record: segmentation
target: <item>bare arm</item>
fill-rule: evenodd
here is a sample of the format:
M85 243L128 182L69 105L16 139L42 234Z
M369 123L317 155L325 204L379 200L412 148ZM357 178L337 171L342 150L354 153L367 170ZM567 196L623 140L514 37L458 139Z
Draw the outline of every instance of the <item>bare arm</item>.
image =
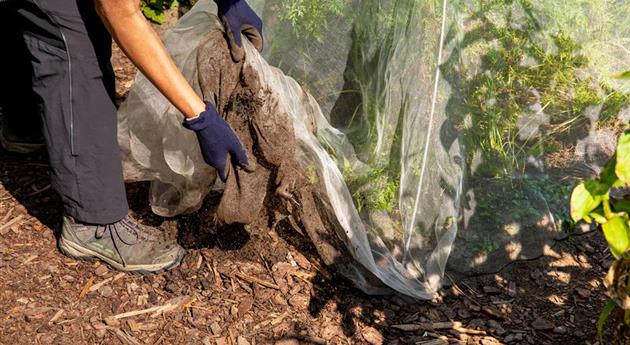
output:
M196 117L205 110L205 105L186 80L173 61L159 37L141 13L138 0L95 0L96 10L116 42L135 65L160 91L168 100L188 118Z

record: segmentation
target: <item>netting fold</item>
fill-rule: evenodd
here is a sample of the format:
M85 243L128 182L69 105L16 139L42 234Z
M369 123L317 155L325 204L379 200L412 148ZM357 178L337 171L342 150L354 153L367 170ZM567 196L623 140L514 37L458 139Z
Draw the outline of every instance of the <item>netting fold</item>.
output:
M508 261L535 257L548 242L559 236L566 218L566 199L572 179L592 173L607 156L607 148L614 147L615 127L628 114L630 84L611 76L630 67L630 5L622 1L524 1L343 0L249 1L265 22L266 49L261 56L246 43L246 60L260 75L262 84L280 97L283 109L290 115L299 145L297 159L317 183L321 183L354 259L394 290L421 299L433 299L445 280L445 272L455 275L498 271ZM214 171L203 162L194 134L181 127L182 115L140 74L119 113L120 144L125 157L125 173L129 180L152 180L150 201L155 213L170 216L196 211L211 188L221 188ZM177 64L199 94L196 52L206 33L219 26L213 1L200 0L163 39ZM359 275L349 277L365 285Z

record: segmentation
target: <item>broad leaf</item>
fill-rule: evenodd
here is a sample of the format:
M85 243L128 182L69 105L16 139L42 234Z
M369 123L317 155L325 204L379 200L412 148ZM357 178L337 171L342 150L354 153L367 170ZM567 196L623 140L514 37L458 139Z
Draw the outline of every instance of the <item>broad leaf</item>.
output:
M615 200L613 203L613 210L616 212L624 212L629 215L630 215L630 200L624 199L622 200Z
M608 300L602 310L600 314L599 318L597 322L597 330L600 341L600 344L604 344L603 337L603 328L606 321L609 317L615 308L616 307L616 303L612 300Z
M608 189L614 186L615 183L618 182L618 178L616 174L616 165L617 161L616 156L613 156L604 166L600 174L599 179L604 186L601 187ZM605 193L608 191L604 192Z
M616 174L614 180L608 174L607 179L602 181L598 179L588 179L584 180L584 184L586 189L591 195L596 196L603 196L609 193L611 187L616 179ZM603 169L602 174L607 171Z
M628 223L628 217L615 216L602 225L602 229L605 237L611 248L612 254L617 258L623 255L627 251L630 246L630 226Z
M600 205L601 201L601 195L593 195L587 190L585 182L578 185L573 191L571 198L570 206L571 210L571 215L572 219L576 222L585 218L589 213Z
M616 160L617 158L616 169L616 174L621 181L627 185L630 185L630 131L626 131L619 139L617 149L617 153Z
M166 19L163 9L155 9L149 6L145 6L141 9L146 18L150 20L159 24L162 24Z

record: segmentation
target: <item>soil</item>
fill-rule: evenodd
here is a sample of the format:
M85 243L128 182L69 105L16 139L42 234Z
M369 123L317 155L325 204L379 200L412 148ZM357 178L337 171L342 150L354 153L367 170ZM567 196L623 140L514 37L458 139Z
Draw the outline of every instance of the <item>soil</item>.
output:
M291 204L275 186L276 177L291 176L292 194L317 211L312 190L303 189L298 170L280 173L286 167L297 168L289 161L275 157L251 141L245 143L253 160L257 162L256 173L237 171L231 175L225 195L211 194L200 211L192 215L166 219L150 214L147 184L137 183L127 185L132 212L143 222L176 234L180 243L190 251L180 266L162 275L136 276L118 273L97 262L77 262L61 255L55 245L61 213L60 200L50 188L48 160L43 152L23 157L0 151L0 306L4 312L0 317L0 344L338 344L593 344L597 343L596 320L606 299L601 280L612 259L601 234L592 232L569 236L546 250L543 258L508 265L498 273L449 283L434 301L415 301L400 295L367 296L338 274L325 252L322 256L322 243L331 245L334 250L344 250L327 237L322 242L312 241L314 231L326 231L327 224L308 226L309 212L287 209ZM239 113L236 95L244 95L238 90L216 100L241 138L251 137L251 128L232 116ZM119 97L123 100L133 78L134 68L116 49L114 59ZM231 200L245 200L251 207L243 209L243 204L225 203ZM253 107L253 124L262 120ZM235 225L244 216L250 225ZM272 134L258 128L261 134L276 140ZM214 84L206 81L207 91L211 91ZM285 127L283 139L290 138ZM264 197L251 194L259 190Z
M280 101L273 92L262 87L258 73L250 63L233 61L223 32L217 29L210 32L199 50L197 60L199 80L204 98L213 101L219 111L234 130L248 153L250 167L246 169L231 169L216 214L218 224L247 224L274 231L277 227L290 228L301 234L306 234L324 263L335 271L366 270L350 261L351 256L345 244L336 234L332 209L323 197L325 193L319 185L310 184L305 170L296 160L297 143L289 115L279 107ZM376 280L369 272L362 272L371 281Z

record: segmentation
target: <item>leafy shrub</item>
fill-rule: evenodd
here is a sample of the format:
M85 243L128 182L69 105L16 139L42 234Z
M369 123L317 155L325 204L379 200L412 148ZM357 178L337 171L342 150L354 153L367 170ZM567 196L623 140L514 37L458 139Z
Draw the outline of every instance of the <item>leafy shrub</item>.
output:
M540 25L534 18L528 18L519 26L504 26L493 22L491 12L484 8L472 16L479 21L477 27L466 34L464 48L471 59L478 58L485 69L475 74L462 66L460 59L452 59L442 67L445 76L456 88L455 96L448 106L448 111L454 131L461 134L468 149L468 164L472 162L476 153L472 148L479 148L483 162L481 175L494 177L511 175L524 170L527 157L551 153L570 144L562 142L569 132L589 121L584 112L589 106L602 105L599 125L605 125L615 120L619 111L630 104L630 96L617 91L608 85L582 73L592 62L583 53L583 48L567 34L561 31L552 36L549 42L555 49L542 46L538 39L540 35ZM541 126L541 134L521 139L519 121L534 103L540 104L545 114L549 114L548 122ZM504 20L509 23L511 19L508 14ZM468 127L465 123L474 124Z
M609 245L611 252L616 260L612 265L605 279L605 284L611 299L603 310L598 323L598 331L601 338L604 322L617 306L624 310L624 323L630 326L630 195L620 193L621 188L630 188L630 130L626 130L619 139L617 149L615 154L604 167L598 178L584 180L575 188L571 197L571 215L574 221L582 220L590 223L594 222L599 225ZM626 72L619 75L620 79L630 77L630 73Z
M331 16L340 16L348 3L348 0L287 0L281 2L280 15L280 19L290 24L294 35L298 38L314 38L318 40L322 39L322 33L325 32L328 26L328 18Z

